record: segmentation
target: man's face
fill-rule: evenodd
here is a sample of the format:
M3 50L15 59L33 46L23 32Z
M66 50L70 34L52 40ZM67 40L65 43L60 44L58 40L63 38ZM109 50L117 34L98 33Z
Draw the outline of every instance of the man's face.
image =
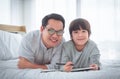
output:
M49 48L57 46L59 43L60 45L60 43L62 39L63 34L62 36L63 28L63 23L62 22L58 20L50 19L48 22L47 26L45 28L41 27L42 39L43 42L46 47Z

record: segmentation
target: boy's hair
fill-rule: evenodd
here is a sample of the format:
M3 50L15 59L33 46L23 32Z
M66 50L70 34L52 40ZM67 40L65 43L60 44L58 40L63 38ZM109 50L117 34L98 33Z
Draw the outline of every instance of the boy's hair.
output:
M78 18L74 20L70 23L69 28L69 32L71 37L72 35L72 31L79 30L84 29L82 30L87 30L88 32L89 37L91 33L91 30L90 25L88 21L82 18Z

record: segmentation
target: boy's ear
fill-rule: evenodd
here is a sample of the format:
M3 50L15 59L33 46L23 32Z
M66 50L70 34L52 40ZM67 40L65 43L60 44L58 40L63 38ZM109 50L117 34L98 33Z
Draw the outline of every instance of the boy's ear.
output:
M44 27L42 25L40 28L41 33L44 29Z

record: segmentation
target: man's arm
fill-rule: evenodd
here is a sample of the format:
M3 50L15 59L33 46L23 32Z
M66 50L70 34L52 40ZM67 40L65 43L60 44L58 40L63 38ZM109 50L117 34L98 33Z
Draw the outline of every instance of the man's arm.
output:
M34 36L35 32L31 32L29 33L22 39L21 44L18 51L20 57L21 56L20 58L19 56L18 68L22 69L29 68L35 69L36 68L47 69L47 66L45 65L41 65L34 63L34 58L35 60L34 56L35 50L36 52L36 47L38 47L38 42L40 41L35 41L34 39L35 37ZM35 38L38 39L37 37ZM39 35L35 35L37 36Z
M48 69L46 65L40 65L32 63L30 61L23 57L19 57L18 68L22 69L29 68L34 69L39 68L44 69Z

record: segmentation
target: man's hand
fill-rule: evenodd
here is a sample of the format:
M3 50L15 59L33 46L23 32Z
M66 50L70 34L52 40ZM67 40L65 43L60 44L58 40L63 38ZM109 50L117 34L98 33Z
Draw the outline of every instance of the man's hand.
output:
M32 63L30 61L23 57L19 57L18 68L22 69L27 68L31 68Z

